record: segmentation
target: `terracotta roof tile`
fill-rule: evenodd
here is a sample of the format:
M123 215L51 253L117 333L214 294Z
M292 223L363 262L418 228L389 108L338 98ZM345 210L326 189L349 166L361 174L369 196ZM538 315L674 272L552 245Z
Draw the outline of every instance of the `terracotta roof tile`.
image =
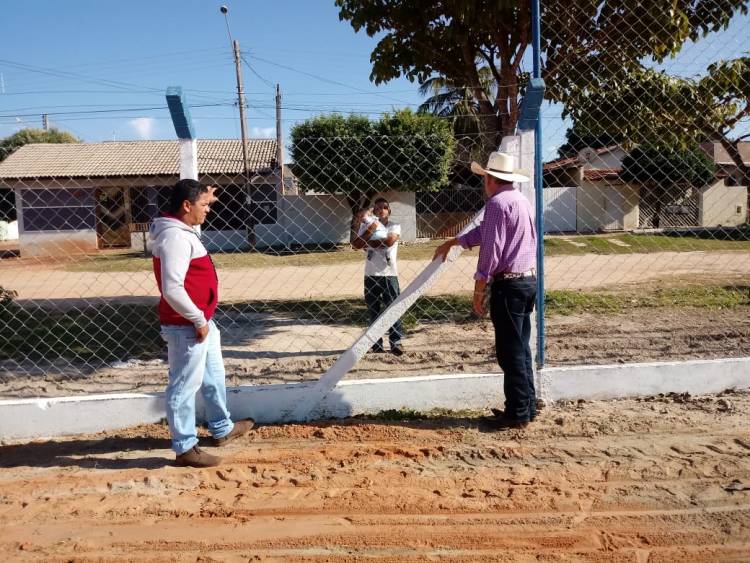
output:
M584 169L584 178L588 180L617 179L621 170L620 168L615 168L611 169Z
M178 141L170 141L137 141L61 144L28 144L20 148L0 164L0 179L56 177L108 177L150 175L178 175L179 157ZM237 174L243 171L241 140L198 140L198 169L200 174ZM249 167L253 172L270 168L276 155L276 141L269 139L254 139L247 142Z

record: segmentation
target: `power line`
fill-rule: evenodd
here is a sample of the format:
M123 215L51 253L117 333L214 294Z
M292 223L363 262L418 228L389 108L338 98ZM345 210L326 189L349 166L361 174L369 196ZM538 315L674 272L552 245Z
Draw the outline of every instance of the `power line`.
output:
M135 107L112 109L91 110L52 112L45 112L49 115L64 115L91 114L114 113L118 113L126 111L148 111L169 109L166 105L165 106ZM34 113L20 114L0 115L0 118L11 118L30 117L37 116L38 112ZM192 105L189 107L211 107L226 106L231 105L224 103L215 103L211 104L198 104Z
M136 88L141 90L145 89L155 91L160 91L160 89L147 87L124 82L99 79L89 77L75 73L60 71L43 67L36 67L31 65L27 65L3 59L0 59L0 63L16 68L30 72L54 76L61 78L73 78L84 81L123 89L129 89Z
M241 59L245 64L250 71L252 73L272 89L276 87L272 82L266 79L255 70L248 62L244 56L241 56Z
M366 90L337 81L304 71L259 57L252 55L248 55L252 58L265 63L308 76L320 81L344 87L362 93L368 92ZM390 99L399 103L404 103L403 101L379 94L374 94L387 99Z

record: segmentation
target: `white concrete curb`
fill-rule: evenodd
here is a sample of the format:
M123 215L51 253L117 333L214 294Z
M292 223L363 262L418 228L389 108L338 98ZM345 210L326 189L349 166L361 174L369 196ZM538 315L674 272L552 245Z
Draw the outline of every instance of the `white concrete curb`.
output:
M673 392L714 393L729 389L750 389L750 358L552 368L542 369L541 378L545 397L550 401L577 399L608 399ZM435 408L480 410L503 403L502 378L494 374L462 374L383 379L341 381L311 412L308 419L336 418L362 414L374 414L384 410L406 408L423 411ZM105 395L0 401L0 438L7 440L35 439L119 429L164 419L163 393ZM278 422L291 405L297 404L315 386L316 381L296 384L245 386L228 389L228 405L234 419L251 416L260 422ZM203 417L199 401L198 416Z

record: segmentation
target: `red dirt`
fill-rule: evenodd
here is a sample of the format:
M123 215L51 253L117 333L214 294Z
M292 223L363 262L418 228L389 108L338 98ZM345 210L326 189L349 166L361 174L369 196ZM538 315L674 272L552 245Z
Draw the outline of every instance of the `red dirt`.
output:
M201 470L173 467L165 426L150 425L119 432L0 447L0 558L7 560L84 561L388 561L738 561L750 559L750 394L731 394L718 397L665 397L656 399L556 405L543 411L538 421L525 431L492 432L475 418L396 422L356 419L314 424L260 427L246 438L221 450L227 463L218 468Z

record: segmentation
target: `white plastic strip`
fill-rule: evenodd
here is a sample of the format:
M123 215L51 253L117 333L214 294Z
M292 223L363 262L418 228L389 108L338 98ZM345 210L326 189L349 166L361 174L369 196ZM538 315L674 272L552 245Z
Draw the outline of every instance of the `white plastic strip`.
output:
M433 284L444 269L460 255L463 250L460 246L455 246L451 250L445 263L439 259L434 260L416 277L390 306L361 334L350 348L346 350L309 391L297 402L293 403L282 414L282 420L293 420L297 421L308 420L314 408L358 362L385 333ZM467 233L481 222L484 212L483 207L469 224L459 234Z

